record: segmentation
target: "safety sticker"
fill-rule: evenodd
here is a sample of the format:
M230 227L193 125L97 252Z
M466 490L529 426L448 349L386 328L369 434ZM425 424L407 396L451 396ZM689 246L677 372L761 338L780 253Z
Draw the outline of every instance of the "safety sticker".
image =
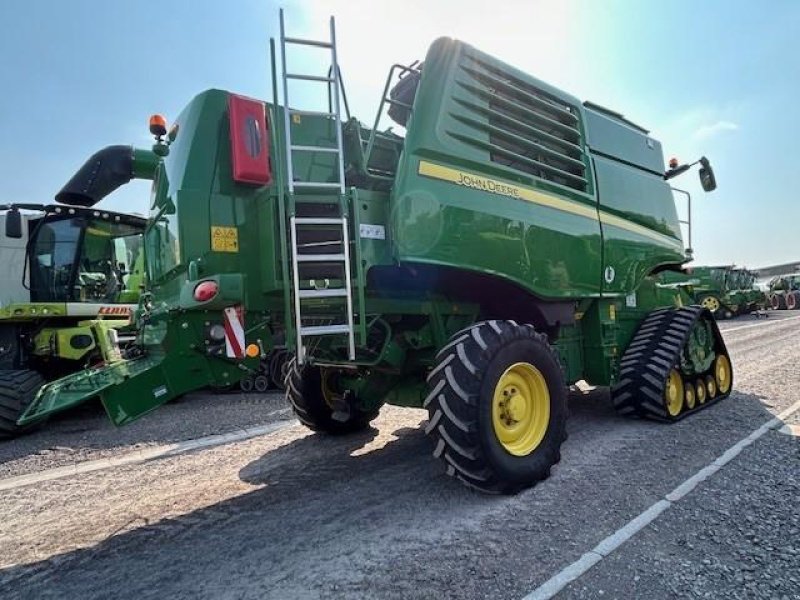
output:
M212 251L221 252L237 253L239 251L238 238L238 231L236 227L218 226L211 226L211 247Z
M359 233L361 238L370 239L385 240L386 238L385 227L382 225L361 223L359 229L360 229Z

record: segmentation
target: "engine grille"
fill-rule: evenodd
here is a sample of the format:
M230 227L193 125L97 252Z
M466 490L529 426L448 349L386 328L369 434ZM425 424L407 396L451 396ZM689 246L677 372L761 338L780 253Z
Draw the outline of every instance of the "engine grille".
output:
M491 161L557 184L583 192L587 191L586 167L579 114L576 108L496 66L466 52L462 57L456 84L467 94L457 94L454 98L456 105L468 110L450 111L451 117L480 133L476 136L455 132L448 132L461 141L488 152Z

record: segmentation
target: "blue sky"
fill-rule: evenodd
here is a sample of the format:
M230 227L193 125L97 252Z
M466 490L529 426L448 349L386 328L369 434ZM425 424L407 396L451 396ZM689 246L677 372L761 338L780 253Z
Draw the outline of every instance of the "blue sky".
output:
M799 259L800 196L796 188L799 128L792 109L800 94L800 1L774 0L759 7L754 2L717 0L708 2L624 0L462 2L355 0L270 2L263 0L128 0L3 0L0 4L0 132L0 201L48 202L89 154L107 145L121 143L150 146L146 117L156 111L173 118L194 94L211 86L271 99L268 40L277 34L279 4L285 7L291 34L324 37L329 14L336 14L341 66L354 114L367 123L373 120L388 65L421 58L433 38L443 35L458 37L581 98L604 104L649 129L664 145L665 153L688 161L707 154L716 168L719 190L703 196L692 172L674 181L693 193L695 264L734 263L755 267ZM105 200L110 209L146 212L149 187L137 181ZM313 64L308 55L297 59Z

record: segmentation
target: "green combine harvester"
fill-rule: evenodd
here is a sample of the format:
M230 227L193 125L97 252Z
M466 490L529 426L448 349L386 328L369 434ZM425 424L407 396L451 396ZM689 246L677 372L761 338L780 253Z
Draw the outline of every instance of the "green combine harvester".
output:
M769 283L769 302L772 308L776 310L795 310L800 309L800 273L791 273L774 277Z
M678 273L670 271L663 273L662 278L666 286L674 288L681 287L691 298L692 302L707 308L718 319L729 319L735 316L745 314L764 308L766 301L765 295L755 287L756 274L746 269L729 266L699 266L685 268L683 272Z
M157 167L138 176L153 178L151 217L145 236L147 285L139 314L138 356L71 375L44 387L20 424L98 394L114 424L125 424L179 395L207 385L221 387L253 375L278 339L291 351L287 395L300 422L316 431L339 434L366 429L384 403L427 409L434 456L442 460L447 473L482 491L511 494L548 476L566 437L568 385L581 380L610 388L618 413L672 423L731 393L732 365L712 314L676 290L659 286L659 273L679 269L688 261L668 180L693 166L679 164L665 173L660 143L618 113L577 99L462 42L444 37L433 42L423 64L391 67L375 123L370 129L349 115L337 63L333 19L329 42L285 37L281 18L281 70L272 43L274 99L268 103L219 90L204 91L190 102L169 131L159 118L151 122ZM286 46L301 44L321 48L333 58L318 73L304 74L287 68ZM317 82L328 91L329 106L301 109L292 92L295 81ZM78 172L64 190L90 206L111 190L86 190L95 162ZM101 156L100 169L143 152L111 149ZM699 174L705 191L716 188L712 168L703 157ZM385 109L405 134L377 130Z
M13 204L1 206L3 224L0 245L0 373L0 439L14 437L44 420L34 419L21 426L16 423L45 383L94 365L121 360L118 344L130 335L131 317L139 296L144 264L142 237L147 222L145 218L78 206L60 205Z
M745 268L733 268L729 276L729 288L728 293L731 304L737 307L737 314L747 314L758 311L762 311L766 308L767 302L767 296L763 291L759 289L756 283L758 273L749 270Z

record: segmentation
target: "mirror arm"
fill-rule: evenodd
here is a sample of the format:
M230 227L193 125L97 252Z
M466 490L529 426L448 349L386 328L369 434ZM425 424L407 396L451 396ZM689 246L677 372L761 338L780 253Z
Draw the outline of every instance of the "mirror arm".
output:
M664 180L668 180L677 176L687 171L692 165L685 164L669 170L665 172L663 176Z

